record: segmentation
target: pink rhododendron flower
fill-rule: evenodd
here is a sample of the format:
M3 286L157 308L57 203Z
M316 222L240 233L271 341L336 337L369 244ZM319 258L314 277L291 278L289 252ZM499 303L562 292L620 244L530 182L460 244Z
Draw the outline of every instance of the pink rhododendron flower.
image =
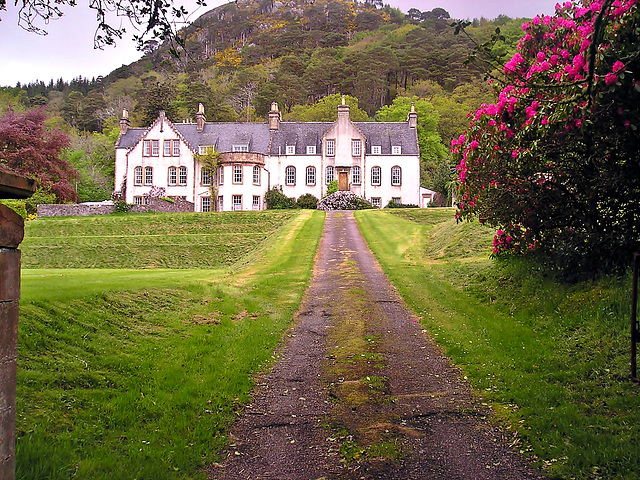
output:
M612 69L614 73L618 73L623 70L624 70L625 66L623 62L619 61L616 61L614 64Z
M605 77L605 82L607 86L610 86L615 85L618 79L617 75L615 73L609 72Z

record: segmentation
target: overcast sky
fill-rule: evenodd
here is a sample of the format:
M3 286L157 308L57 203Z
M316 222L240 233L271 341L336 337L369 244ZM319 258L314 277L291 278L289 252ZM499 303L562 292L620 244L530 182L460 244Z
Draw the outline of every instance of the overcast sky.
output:
M134 41L121 39L116 47L107 47L103 50L93 50L93 40L96 24L95 15L82 0L73 9L67 6L64 17L40 26L49 32L44 36L26 32L17 25L17 8L13 6L14 0L8 0L8 11L0 11L0 86L14 86L18 82L27 83L39 80L47 82L51 79L63 78L67 81L79 76L90 78L107 74L124 64L128 64L140 58L141 53L136 50ZM483 17L491 19L503 14L513 17L532 17L539 13L552 14L557 0L387 0L391 5L405 12L412 7L424 11L439 7L446 9L453 18L473 19ZM193 20L208 10L226 2L225 0L207 0L207 6L189 17ZM182 3L194 5L193 0L182 1L176 0L176 4ZM134 31L129 25L125 25L130 34Z

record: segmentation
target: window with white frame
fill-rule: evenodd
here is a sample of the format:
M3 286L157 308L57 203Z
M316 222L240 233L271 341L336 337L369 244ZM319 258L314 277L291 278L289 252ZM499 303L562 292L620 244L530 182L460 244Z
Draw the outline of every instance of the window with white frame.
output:
M149 205L150 201L150 197L148 195L144 195L143 198L143 204L145 205Z
M210 186L212 182L211 173L211 171L207 168L202 168L201 173L201 184L204 186Z
M375 155L380 155L381 153L381 146L377 145L375 145L371 147L371 153Z
M327 166L326 169L326 184L328 184L331 182L335 180L335 168L332 166Z
M361 170L360 166L356 166L352 167L352 184L356 184L357 185L361 184Z
M371 203L374 207L381 208L381 197L372 197L371 199Z
M151 140L144 140L143 143L143 156L151 156Z
M397 166L393 166L391 170L391 185L396 186L397 186L401 185L402 181L401 167Z
M326 142L326 155L329 156L335 156L335 140L333 139L327 139Z
M152 185L153 183L153 168L149 166L147 166L146 168L145 166L144 184L147 185Z
M198 152L200 155L204 155L208 153L207 152L208 147L206 146L200 145L198 151Z
M381 167L377 166L373 166L371 169L371 184L374 185L381 185Z
M295 155L295 145L286 145L286 155Z
M244 144L240 145L233 145L232 148L232 152L248 152L249 150L249 148L248 144Z
M294 166L287 166L285 170L285 184L288 185L295 185L296 183L296 170Z
M164 156L171 156L172 154L172 144L171 140L164 140Z
M211 210L211 198L209 197L202 197L201 202L201 211L204 212L210 212Z
M391 201L398 205L401 205L402 203L401 197L392 197Z
M310 145L306 147L306 151L307 155L315 155L316 153L316 146L314 145Z
M224 166L220 166L218 170L218 183L219 185L223 185L224 183Z
M172 152L173 156L180 156L180 144L179 140L173 140L173 145Z
M243 182L243 178L242 165L233 165L233 183L236 184L242 184Z
M352 156L360 156L361 154L361 140L359 139L352 139Z
M178 168L179 172L179 183L182 187L183 186L187 185L187 168L186 166L182 166Z
M151 156L159 156L160 143L159 140L151 140Z
M218 195L218 211L220 211L220 212L224 211L224 198L221 194L219 197Z
M143 169L141 166L137 166L134 170L134 185L142 185L143 183Z
M172 166L168 168L168 185L171 186L175 186L177 183L177 168L173 166Z
M236 211L242 210L242 195L233 195L232 198L233 210Z
M135 196L133 197L134 203L134 205L143 205L143 197L141 196Z
M257 165L256 164L253 168L253 184L256 185L260 185L260 167Z
M399 146L395 145L397 146L392 146L392 154L395 155L400 155L402 152L401 146Z
M260 196L253 196L252 203L252 209L255 210L259 210L260 208Z
M316 168L312 166L308 166L306 169L306 185L315 185L316 183Z

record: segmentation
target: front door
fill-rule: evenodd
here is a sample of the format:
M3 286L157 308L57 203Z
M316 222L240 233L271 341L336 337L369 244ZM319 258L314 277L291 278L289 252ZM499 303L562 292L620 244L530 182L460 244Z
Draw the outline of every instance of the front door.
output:
M345 191L349 190L348 171L339 171L338 174L338 182L339 190L341 191Z

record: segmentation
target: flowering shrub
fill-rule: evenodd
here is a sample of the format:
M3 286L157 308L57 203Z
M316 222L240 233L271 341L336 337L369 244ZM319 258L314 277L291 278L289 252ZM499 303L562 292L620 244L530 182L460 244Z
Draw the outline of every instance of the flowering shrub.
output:
M640 96L639 13L637 0L584 0L581 4L565 3L557 6L555 16L539 16L524 25L517 52L505 65L496 85L496 104L484 105L473 114L467 132L452 143L452 151L457 159L457 219L478 217L481 222L499 228L494 241L494 254L521 253L540 255L553 266L572 275L592 274L607 270L624 268L630 261L630 253L640 247L640 157L639 153Z
M354 193L349 191L338 191L325 197L318 202L317 209L326 211L335 210L358 210L374 208L373 205L363 198L358 196Z

